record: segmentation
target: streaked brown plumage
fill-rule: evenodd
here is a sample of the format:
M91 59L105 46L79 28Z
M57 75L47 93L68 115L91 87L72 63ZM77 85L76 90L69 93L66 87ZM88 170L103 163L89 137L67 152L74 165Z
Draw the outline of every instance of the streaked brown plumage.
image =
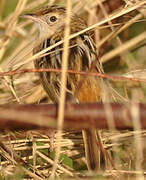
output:
M34 49L34 53L38 52L47 47L50 46L63 39L64 35L64 28L65 26L64 21L66 14L65 8L57 6L50 6L52 7L47 7L33 14L26 15L26 17L31 19L35 21L39 29L39 33L38 40L44 35L48 35L45 39L39 46ZM80 35L70 40L69 56L68 61L68 69L79 71L89 71L90 68L93 61L95 61L96 57L95 55L96 51L90 32L85 33ZM73 74L67 74L67 85L66 89L67 95L67 100L72 98L79 102L96 102L101 101L101 86L100 88L101 79L94 77L89 76L83 80L82 86L78 89L79 84L83 78L82 76ZM83 130L83 135L85 146L85 150L87 162L88 169L93 170L97 170L99 167L99 150L97 144L96 133L96 129L90 130ZM41 82L44 88L48 95L54 103L57 103L59 99L60 77L60 73L52 73L44 72L39 74ZM53 49L50 54L44 57L35 60L34 63L36 68L56 68L60 69L61 67L62 51L63 45L59 45L59 46ZM76 15L72 13L70 26L71 30L71 34L81 31L87 27L84 21ZM98 64L96 71L101 72L100 66Z

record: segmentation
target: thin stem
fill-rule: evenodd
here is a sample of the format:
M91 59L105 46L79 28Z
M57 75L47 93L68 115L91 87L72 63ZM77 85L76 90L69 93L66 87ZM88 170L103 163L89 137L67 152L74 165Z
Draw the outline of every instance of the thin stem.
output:
M68 61L69 52L68 50L69 44L70 28L71 10L71 1L69 0L67 0L67 13L65 30L64 39L65 40L64 45L63 52L62 65L61 82L60 94L59 103L58 117L57 122L58 131L56 135L56 141L58 144L57 148L56 149L55 163L54 163L51 176L49 177L52 179L56 178L55 177L55 173L57 168L57 163L58 165L59 158L61 147L59 144L60 141L61 143L62 136L62 132L64 120L64 110L65 104L66 90L65 92L66 86L67 77Z

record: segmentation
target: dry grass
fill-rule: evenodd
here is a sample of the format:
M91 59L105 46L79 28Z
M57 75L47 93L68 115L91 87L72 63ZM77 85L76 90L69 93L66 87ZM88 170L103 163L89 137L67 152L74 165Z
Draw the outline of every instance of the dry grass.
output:
M146 0L124 0L124 5L121 5L112 12L108 12L103 3L107 2L107 6L112 1L100 0L81 1L77 0L71 1L68 0L67 7L69 13L71 6L69 3L72 3L72 9L76 13L86 19L88 26L84 31L69 36L69 29L66 29L64 55L65 67L67 67L68 40L86 31L93 29L95 32L95 41L103 63L104 67L106 73L111 73L119 75L125 75L129 77L145 78L146 61L146 57L145 53L146 49L146 21ZM33 131L29 132L6 133L1 134L1 142L5 144L9 150L10 154L1 147L1 160L0 169L1 179L16 179L13 177L18 177L18 179L44 179L52 176L52 168L54 161L50 158L54 157L53 152L49 155L50 142L54 139L51 137L52 132ZM6 10L4 5L9 3L9 1L3 0L0 3L0 72L17 69L33 68L33 60L44 55L49 50L53 49L54 45L32 56L32 49L39 43L36 39L36 29L30 21L20 19L19 15L33 10L48 3L48 1L33 0L29 1L25 0L18 0L15 8L3 17L2 17ZM133 179L144 179L144 173L146 177L146 146L144 143L146 139L146 131L142 131L139 122L139 114L138 107L133 105L132 109L133 119L133 126L135 131L131 132L126 131L122 132L115 131L105 131L101 133L104 147L111 153L114 158L114 162L118 170L112 170L111 164L108 161L106 170L98 173L97 178L114 179L122 178ZM57 165L53 171L53 175L65 179L65 176L70 176L76 179L85 175L88 180L93 174L88 173L85 164L83 144L81 133L75 131L63 132L61 128L59 135L54 140L54 147L58 147L58 154L62 153L61 159L56 160ZM19 103L46 103L51 102L42 88L39 83L38 78L34 73L19 74L9 77L5 76L0 79L0 104ZM130 81L126 82L114 81L110 81L115 91L114 97L119 102L131 101L134 102L146 102L146 87L144 83L137 83ZM63 124L64 104L64 92L66 68L64 68L62 75L62 91L60 103L60 111L58 119L59 128ZM107 110L107 119L109 123L109 127L113 129L114 125L110 111L110 107L106 106ZM49 0L50 5L54 3L66 5L66 1L60 0ZM20 158L17 162L15 156L16 152ZM26 163L25 165L20 163L20 159L24 160ZM101 11L97 11L97 7L100 7ZM56 46L64 42L57 42Z

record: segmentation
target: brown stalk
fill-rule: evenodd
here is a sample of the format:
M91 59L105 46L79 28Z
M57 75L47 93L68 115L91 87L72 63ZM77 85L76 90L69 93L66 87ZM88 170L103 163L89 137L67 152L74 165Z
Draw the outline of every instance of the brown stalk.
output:
M50 128L57 129L57 121L56 119L58 115L58 105L48 104L43 104L41 105L0 105L0 125L1 123L0 129L1 131L8 130L20 130L41 129L46 129ZM67 104L65 108L64 124L63 127L65 129L88 129L92 128L103 129L109 129L109 127L105 111L106 110L104 104L98 103L87 103L85 104ZM125 105L121 104L116 104L110 103L111 109L113 114L113 118L115 123L115 128L118 130L126 129L133 130L132 107L134 104L130 103ZM139 108L139 115L140 113L139 120L141 125L141 129L146 129L146 104L137 104Z
M117 80L126 81L130 81L141 82L146 83L146 79L142 78L129 77L117 75L109 75L101 73L95 72L97 73L93 72L87 72L81 71L67 70L68 73L73 74L78 74L86 76L86 75L91 76L96 76L101 77L106 79ZM60 72L61 74L62 70L60 69L51 69L53 68L45 69L38 69L32 68L34 69L27 69L15 70L4 72L0 72L0 77L9 76L13 76L17 74L29 73L36 72L52 72L56 73Z

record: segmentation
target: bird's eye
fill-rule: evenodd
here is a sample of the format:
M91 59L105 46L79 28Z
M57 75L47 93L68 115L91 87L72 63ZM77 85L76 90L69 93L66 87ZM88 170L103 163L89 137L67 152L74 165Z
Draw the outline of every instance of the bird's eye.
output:
M57 19L57 17L55 16L51 16L50 18L50 22L55 22Z

